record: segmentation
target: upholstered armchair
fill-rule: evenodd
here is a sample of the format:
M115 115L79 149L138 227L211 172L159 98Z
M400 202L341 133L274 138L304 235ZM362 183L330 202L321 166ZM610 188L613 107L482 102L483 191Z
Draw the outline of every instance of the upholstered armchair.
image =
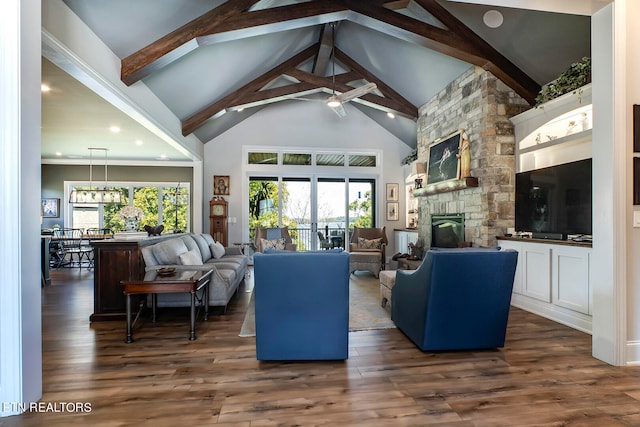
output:
M254 245L256 249L256 252L263 252L268 247L272 249L293 251L297 251L297 245L293 243L287 227L282 228L256 228L255 234Z
M349 255L346 251L286 252L254 253L254 292L256 339L256 354L258 360L343 360L348 358L349 300Z
M398 270L391 293L391 303L392 319L398 328L423 351L475 349L495 348L504 346L511 297L517 260L517 252L512 250L469 249L429 250L418 270Z
M386 245L388 244L385 227L379 228L365 228L355 227L350 242L349 249L351 254L350 267L350 273L359 270L366 270L370 271L379 277L379 273L384 267L386 260L385 255Z

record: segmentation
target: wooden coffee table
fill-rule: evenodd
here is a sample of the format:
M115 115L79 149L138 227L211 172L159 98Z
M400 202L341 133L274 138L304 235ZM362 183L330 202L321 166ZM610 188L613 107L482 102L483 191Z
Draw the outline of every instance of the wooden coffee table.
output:
M152 294L152 322L156 321L157 294L162 293L190 293L190 329L189 340L195 340L196 294L198 291L203 290L204 307L204 319L208 320L209 286L208 288L212 270L205 271L193 270L176 270L173 274L167 275L162 275L155 271L151 271L147 272L142 280L134 281L121 281L126 299L126 317L127 329L125 342L129 343L133 342L132 336L131 305L131 295L140 294Z

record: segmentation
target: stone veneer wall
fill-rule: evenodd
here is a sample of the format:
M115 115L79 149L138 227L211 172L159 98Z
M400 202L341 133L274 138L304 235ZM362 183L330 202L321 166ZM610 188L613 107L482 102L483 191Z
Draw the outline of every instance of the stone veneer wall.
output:
M476 246L495 246L497 242L496 236L505 234L507 227L514 227L515 217L515 141L514 130L509 118L530 108L528 104L511 89L487 71L477 67L472 67L419 109L418 128L418 161L427 162L429 145L439 138L444 137L460 129L466 129L471 145L471 175L478 178L479 187L419 197L419 236L430 247L431 237L431 214L465 213L465 240Z

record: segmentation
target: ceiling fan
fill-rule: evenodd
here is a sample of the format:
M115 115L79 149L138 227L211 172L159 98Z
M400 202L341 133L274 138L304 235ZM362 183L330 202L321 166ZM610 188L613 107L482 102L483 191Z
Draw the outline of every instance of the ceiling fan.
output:
M338 116L342 118L346 116L346 112L344 108L343 104L371 92L377 88L376 83L369 83L340 94L336 93L335 84L335 80L336 76L335 71L335 23L331 23L332 33L332 48L331 52L332 62L332 81L333 85L332 90L332 95L326 100L326 104L335 111Z

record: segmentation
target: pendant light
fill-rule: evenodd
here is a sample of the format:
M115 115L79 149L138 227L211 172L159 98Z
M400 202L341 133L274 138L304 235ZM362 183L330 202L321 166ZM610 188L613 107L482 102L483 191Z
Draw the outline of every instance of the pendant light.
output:
M75 189L71 191L69 198L69 203L74 204L107 204L111 203L120 204L122 203L122 193L119 189L109 188L108 183L108 149L104 148L89 148L90 153L89 170L89 189ZM93 186L93 157L94 151L102 151L104 154L104 186L95 188Z
M336 77L335 72L335 22L331 23L332 37L332 48L331 52L332 66L332 96L328 98L327 102L327 106L334 109L340 107L342 103L339 97L336 95L335 84Z

